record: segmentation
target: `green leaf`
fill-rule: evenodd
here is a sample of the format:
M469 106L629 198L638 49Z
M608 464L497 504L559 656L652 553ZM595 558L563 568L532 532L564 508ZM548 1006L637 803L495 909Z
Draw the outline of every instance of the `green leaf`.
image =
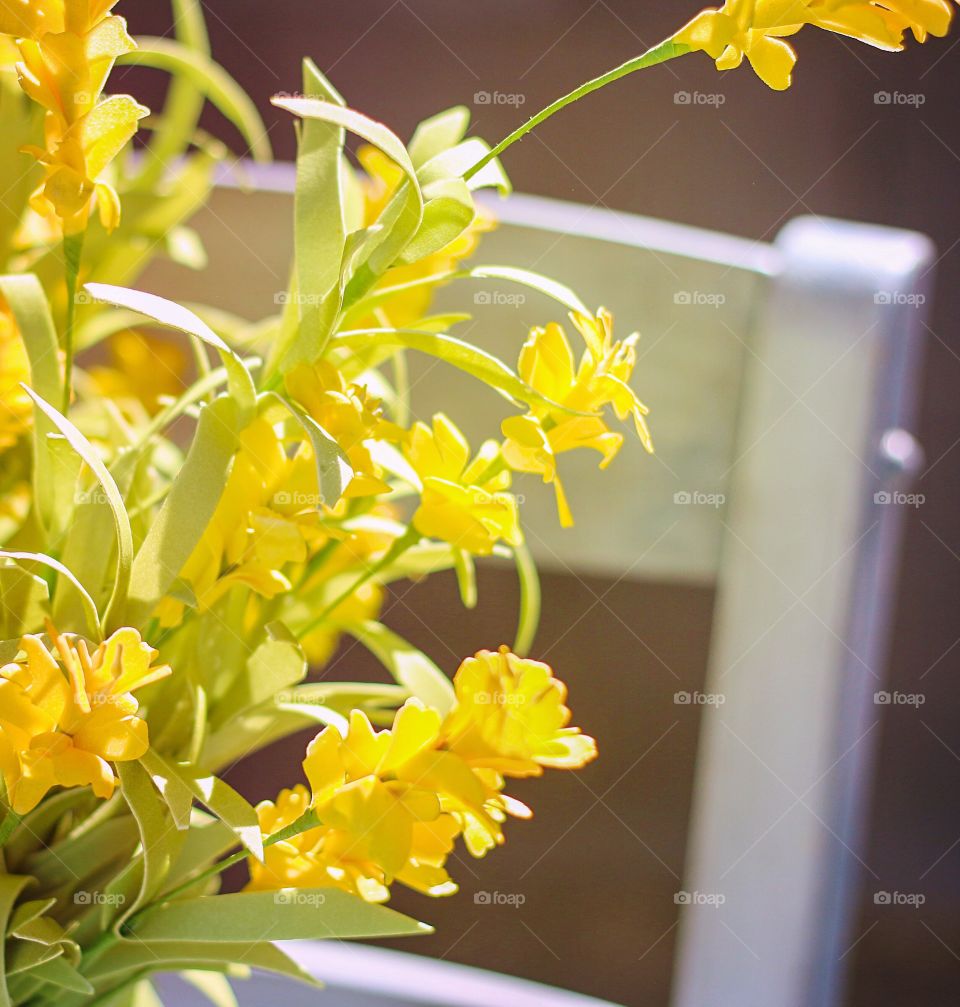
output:
M32 878L0 873L0 932L5 933L19 895ZM11 1007L11 1000L6 986L7 966L5 951L6 941L0 941L0 1007Z
M346 225L344 216L342 159L345 135L344 126L306 117L299 131L295 199L295 256L300 326L297 342L307 351L306 360L316 359L322 353L339 300L340 267L346 241ZM304 93L311 99L344 108L346 102L311 60L305 60L303 67ZM337 304L325 303L332 296Z
M205 101L204 92L186 76L174 74L168 89L161 122L151 137L148 156L136 184L141 190L152 191L162 181L167 166L185 153L194 138ZM174 29L178 41L192 51L210 58L210 44L200 0L171 0Z
M445 674L424 654L408 642L379 623L372 621L348 624L343 627L379 659L398 683L426 704L446 714L456 702L453 686Z
M413 164L418 168L433 157L458 144L463 138L469 126L471 114L468 108L462 105L450 108L423 121L418 125L407 147Z
M512 547L520 586L520 609L517 632L512 651L522 657L527 656L531 649L539 626L541 610L541 593L539 576L535 562L527 544Z
M319 491L322 502L332 508L341 497L345 489L353 477L354 471L347 456L336 440L311 417L295 403L285 396L272 392L261 395L261 401L275 401L286 409L300 426L310 442L314 457Z
M169 811L175 826L179 830L186 830L190 827L193 801L193 792L183 781L179 773L157 753L149 748L139 760L144 770L148 773Z
M244 413L250 415L255 408L256 392L253 380L246 366L237 353L222 340L204 321L191 311L174 302L156 295L101 283L89 283L84 287L96 300L134 311L160 324L193 336L217 350L228 373L230 392Z
M510 181L498 159L493 159L482 170L465 179L467 171L490 151L490 147L482 139L472 137L449 149L437 154L419 168L418 173L421 185L425 188L440 179L464 178L471 190L489 187L498 189L502 195L509 195L512 190Z
M247 892L172 901L145 912L130 930L136 939L150 943L193 941L236 942L257 941L267 937L274 941L329 938L350 939L401 936L429 933L432 928L385 907L372 904L337 888L287 890L279 892Z
M53 986L73 992L90 995L95 992L94 987L68 962L61 955L33 968L30 973L31 977L41 980L44 984Z
M10 308L26 348L31 374L31 385L46 401L58 403L64 399L63 382L60 370L58 338L45 293L37 277L32 274L0 276L0 292ZM33 430L35 500L44 527L52 538L58 537L67 523L72 508L76 467L71 470L49 438L55 429L46 417L39 414Z
M192 877L200 873L237 846L236 834L220 820L199 809L194 809L191 818L191 828L187 831L183 846L171 869L166 890L170 891Z
M307 673L306 660L298 643L282 639L268 639L259 645L247 660L243 673L236 679L223 699L214 707L210 722L211 729L215 731L222 728L238 715L249 709L274 698L276 694L301 682Z
M478 599L477 595L476 568L472 556L466 551L452 546L454 564L461 600L465 608L472 609L476 607Z
M119 489L96 450L78 429L57 410L31 389L26 389L37 408L50 419L97 478L113 517L117 547L116 575L113 589L104 617L104 628L111 630L119 625L126 600L133 557L133 540L130 524ZM88 544L91 549L103 549L103 543L94 542Z
M548 399L523 382L515 372L499 359L476 346L447 334L408 329L383 328L341 332L333 337L332 344L359 351L374 347L381 349L392 346L408 348L434 356L478 379L515 402L543 405L566 412L571 411Z
M488 278L514 282L538 291L558 302L571 311L583 314L590 315L590 311L570 288L552 279L528 270L508 266L487 265L473 267L466 272L472 278L483 279Z
M351 236L344 258L345 278L349 281L345 297L348 302L361 295L392 265L420 226L423 210L423 198L414 166L406 149L398 137L383 125L354 110L316 99L275 97L273 104L305 119L323 122L346 129L378 148L400 168L406 177L373 227ZM302 351L289 354L283 369L287 369L301 359L310 359L309 355L303 357Z
M139 625L148 619L158 603L171 589L184 566L206 530L221 498L237 443L241 420L233 398L220 398L201 411L197 429L187 457L133 561L130 585L129 617L132 624Z
M440 182L431 188L430 197L424 205L423 216L419 229L400 254L397 261L401 264L414 263L438 251L458 238L472 222L476 214L472 196L465 183L460 178Z
M114 945L93 962L86 970L87 977L98 984L108 979L134 975L142 970L157 971L170 971L188 968L212 968L229 966L234 963L282 975L314 985L316 980L272 943L262 939L250 941L217 942L211 941L211 932L206 932L198 939L187 938L156 941L122 941ZM185 905L181 902L170 905Z
M263 861L263 841L257 814L252 805L224 781L213 775L198 775L195 768L183 765L174 766L168 763L168 767L190 790L196 799L233 831L240 843L250 851L258 861Z
M93 599L72 572L64 565L57 560L42 553L18 552L0 550L0 560L7 559L21 565L25 563L29 565L36 564L52 569L65 579L76 591L85 619L87 632L91 640L98 640L100 636L100 617Z
M125 903L121 919L126 919L153 899L165 882L178 851L182 834L174 825L168 807L147 771L138 761L117 763L123 796L137 823L141 845L139 870L140 880L139 892L132 903Z
M136 50L122 55L117 61L119 65L140 65L162 70L172 74L175 79L187 81L199 89L240 132L256 161L268 162L273 158L266 130L254 103L239 84L219 65L202 52L171 39L148 36L138 36Z

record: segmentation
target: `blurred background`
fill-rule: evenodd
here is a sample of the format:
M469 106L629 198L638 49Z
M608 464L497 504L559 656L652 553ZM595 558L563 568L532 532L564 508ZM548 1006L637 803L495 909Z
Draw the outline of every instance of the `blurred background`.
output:
M773 95L748 70L718 76L707 57L695 56L623 80L568 110L509 151L505 164L518 190L679 221L769 242L793 216L810 212L919 230L933 237L940 254L918 432L928 458L916 490L924 503L909 514L887 688L924 696L922 706L883 707L882 740L866 862L881 880L873 888L924 893L924 907L878 906L865 894L852 948L851 1007L957 1004L960 987L960 685L960 338L955 321L960 315L960 116L959 28L950 37L891 56L810 29L797 38L800 60L791 92ZM506 847L486 862L454 865L463 890L456 899L431 901L397 892L393 905L437 924L438 934L402 948L533 978L633 1005L667 1002L697 735L698 709L674 704L676 688L695 690L703 684L713 599L711 591L550 577L544 581L544 622L535 650L569 682L578 723L601 740L602 759L583 772L535 783L535 820L513 824ZM556 96L673 33L699 6L659 0L490 0L482 5L434 0L365 0L363 4L309 0L204 0L215 55L257 100L278 158L293 159L296 144L289 116L270 107L270 94L299 89L301 56L311 55L354 107L386 122L404 138L421 118L456 103L472 107L475 132L494 142ZM392 599L387 622L444 664L512 633L516 600L513 574L483 571L480 607L470 614L460 609L453 581L438 577ZM243 767L244 790L254 799L273 796L272 778L297 779L302 740L276 750L274 764ZM135 34L166 34L171 28L167 7L152 0L124 0L121 9ZM158 75L130 69L117 72L113 85L158 108L164 84ZM335 677L376 678L376 666L356 648L342 651L329 673ZM478 890L523 893L523 906L477 904L472 895ZM230 128L211 111L204 125L235 145ZM721 95L713 104L682 103L677 92ZM919 96L910 104L884 101L883 93ZM504 105L482 100L493 92L519 97Z

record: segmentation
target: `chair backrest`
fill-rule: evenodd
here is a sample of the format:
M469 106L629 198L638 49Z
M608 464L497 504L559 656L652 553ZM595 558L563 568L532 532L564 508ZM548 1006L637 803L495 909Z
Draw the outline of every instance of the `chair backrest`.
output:
M495 208L502 226L486 238L476 264L509 264L549 274L615 312L621 336L638 327L642 333L634 386L650 407L657 455L625 450L601 480L591 457L564 457L564 480L578 524L571 533L559 529L551 490L532 478L521 483L532 551L544 567L623 578L715 584L718 598L707 686L690 700L704 705L685 886L674 1007L830 1007L839 995L857 874L862 871L861 836L882 679L884 638L909 475L920 454L909 434L933 249L919 234L814 218L798 218L769 245L608 211L518 195ZM286 288L291 216L289 168L283 165L257 177L256 193L221 187L198 224L217 269L196 277L155 266L144 288L208 303L257 319L269 313ZM440 296L437 310L470 308L475 318L456 331L512 362L529 326L559 319L557 305L538 293L500 281L481 280ZM410 359L416 409L423 417L456 401L456 417L474 438L488 435L511 410L500 398L440 362Z

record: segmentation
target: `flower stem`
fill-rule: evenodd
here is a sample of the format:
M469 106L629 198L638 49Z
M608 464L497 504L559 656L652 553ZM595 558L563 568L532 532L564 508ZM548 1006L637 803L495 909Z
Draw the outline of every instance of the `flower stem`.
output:
M74 348L74 336L78 283L84 236L84 231L64 236L63 247L65 266L67 298L63 347L65 354L64 382L62 412L67 414L72 396L72 383Z
M469 179L505 151L509 147L551 116L590 93L636 71L662 63L691 51L689 46L677 43L670 39L640 55L581 85L574 90L556 100L531 118L494 147L468 170L463 177Z
M163 895L161 901L166 902L187 890L221 873L228 868L250 857L250 851L245 848L216 863ZM280 842L293 838L311 829L318 827L322 823L311 808L289 825L264 839L263 846L268 847ZM122 928L125 933L132 929L139 912ZM152 907L147 907L141 912L145 912Z
M420 534L411 525L405 534L396 539L380 560L370 566L314 618L298 632L298 637L301 641L322 625L339 606L371 579L390 566L421 539Z

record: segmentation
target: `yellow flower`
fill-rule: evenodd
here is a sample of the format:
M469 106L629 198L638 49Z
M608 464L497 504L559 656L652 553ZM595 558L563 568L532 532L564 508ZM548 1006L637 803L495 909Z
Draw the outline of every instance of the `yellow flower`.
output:
M479 207L474 219L462 233L445 247L411 264L393 266L373 288L373 293L382 288L403 285L455 270L462 261L473 254L482 235L495 229L495 220ZM359 148L357 155L367 175L364 187L364 226L374 223L404 177L400 168L376 148L366 145ZM379 318L358 319L357 326L386 324L397 328L410 327L426 315L438 284L432 283L419 285L393 295L378 308Z
M344 492L345 497L369 496L389 492L390 487L382 478L382 473L371 457L365 441L382 437L392 427L383 417L379 401L369 396L365 388L355 384L348 384L339 370L327 361L311 365L301 363L286 376L286 387L290 395L339 445L349 459L354 475Z
M473 768L489 769L504 775L518 777L541 775L543 767L572 769L581 767L597 756L595 739L581 733L579 728L568 726L571 715L565 704L566 688L547 664L514 656L505 645L497 652L481 651L461 664L454 679L457 703L444 728L445 745Z
M329 726L309 744L303 766L311 790L300 785L257 807L262 832L270 837L312 810L321 824L295 837L268 846L266 863L251 865L250 889L339 886L370 901L384 901L394 880L434 897L457 891L444 866L458 834L475 858L504 842L502 824L508 815L527 819L532 814L526 806L503 793L506 776L538 776L544 767L579 768L596 756L595 741L569 726L570 713L564 705L566 691L547 665L518 658L503 647L498 653L481 652L463 662L454 680L457 702L447 717L411 698L397 712L391 729L376 732L363 712L353 710L345 736Z
M526 383L553 402L585 415L560 411L547 405L533 407L527 415L508 418L502 423L504 460L514 471L540 474L545 482L554 484L561 524L566 528L574 522L557 470L557 454L580 448L592 448L601 454L600 468L606 468L622 447L623 435L610 430L600 412L609 404L620 421L632 416L637 434L648 453L654 450L646 419L648 410L628 385L636 362L637 333L618 343L612 337L613 318L601 307L596 317L572 314L571 319L586 344L578 366L563 328L555 323L532 330L520 353L519 373Z
M398 713L394 731L375 732L364 715L355 710L345 739L333 728L327 728L309 744L303 766L311 787L311 797L303 786L282 792L275 803L266 802L258 807L262 830L269 835L299 818L310 807L323 823L295 838L269 847L265 865L251 867L250 889L274 889L292 886L340 887L374 903L387 900L390 886L395 880L433 897L450 894L458 890L443 867L460 827L452 815L442 811L438 795L403 775L412 759L436 743L440 720L438 713L410 703Z
M714 59L719 70L727 70L740 66L745 56L761 79L773 89L782 90L790 86L797 57L793 47L782 39L795 34L805 25L811 25L888 50L903 49L903 34L908 27L921 43L930 34L942 36L948 32L953 9L948 0L788 0L727 0L722 8L711 8L700 13L673 37L673 41L707 53Z
M32 810L52 787L90 786L97 797L111 797L116 783L111 763L138 759L148 748L147 724L137 716L139 706L132 692L170 674L169 666L153 666L157 654L132 627L120 629L91 653L85 640L61 635L48 623L48 634L54 646L50 650L39 636L26 635L20 640L20 658L0 669L0 770L3 774L10 806L20 815Z
M29 150L45 168L45 181L32 198L32 205L39 213L53 213L61 219L66 235L84 230L94 196L103 226L112 231L120 220L120 201L115 190L101 175L136 132L138 120L149 112L125 94L101 99L104 86L117 57L136 48L123 19L109 13L116 0L64 0L58 3L7 1L0 16L0 33L17 37L20 56L18 71L22 90L46 110L44 147Z
M30 383L30 368L25 346L20 336L13 318L4 302L0 298L0 452L12 446L25 431L30 428L32 417L32 402L20 383Z
M233 585L241 584L267 599L290 589L291 583L283 571L288 565L301 563L308 557L313 536L322 536L316 521L319 504L312 450L305 441L299 444L293 457L289 457L284 438L267 418L258 417L241 434L239 448L217 508L202 537L180 573L180 579L192 589L199 611L209 610ZM169 596L161 602L156 614L164 626L177 625L183 616L184 603Z
M445 415L437 413L430 428L418 421L403 440L403 454L421 481L421 500L412 523L420 534L441 539L475 555L489 555L499 540L518 546L522 541L516 498L505 491L510 485L510 472L504 467L499 446L493 441L485 442L471 462L469 445L463 435Z

